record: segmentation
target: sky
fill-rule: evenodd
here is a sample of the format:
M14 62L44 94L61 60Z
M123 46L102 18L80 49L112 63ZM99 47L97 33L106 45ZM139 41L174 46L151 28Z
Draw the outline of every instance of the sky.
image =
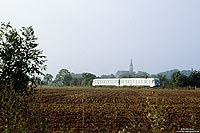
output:
M78 73L89 72L98 75L115 73L119 70L129 70L130 61L132 58L134 71L144 71L153 74L176 68L180 70L189 70L192 68L196 70L200 70L200 63L199 59L200 55L200 0L6 0L1 1L0 16L0 22L11 22L11 25L17 28L32 26L35 31L35 35L38 37L39 49L43 50L43 54L47 56L47 71L44 73L50 73L55 76L61 68L67 69L71 72Z

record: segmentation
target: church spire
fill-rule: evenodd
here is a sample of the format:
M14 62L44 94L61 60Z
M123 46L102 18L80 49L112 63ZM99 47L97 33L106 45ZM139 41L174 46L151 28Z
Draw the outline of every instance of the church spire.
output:
M132 73L133 71L133 66L132 59L131 59L129 72Z

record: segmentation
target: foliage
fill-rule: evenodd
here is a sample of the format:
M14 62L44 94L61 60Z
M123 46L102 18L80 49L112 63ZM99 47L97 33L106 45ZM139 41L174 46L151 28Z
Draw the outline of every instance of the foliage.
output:
M179 73L181 72L174 72L171 76L171 80L174 86L177 86L182 87L187 86L188 82L187 84L188 80L187 76L184 76L186 75Z
M43 111L45 111L41 103L40 105L40 100L32 95L32 93L17 92L14 90L4 90L0 92L0 102L1 100L0 109L0 132L31 132L48 132L48 128L46 122L47 119L42 115Z
M116 78L114 74L109 74L111 75L102 75L101 78Z
M52 82L53 76L54 75L48 74L47 73L44 77L43 83L46 85L48 85Z
M189 80L191 86L200 87L200 71L194 71L190 73Z
M55 82L59 82L59 80L62 84L63 85L69 86L70 84L71 79L72 81L72 77L70 73L67 69L61 69L56 76L55 80L57 81Z
M55 80L51 81L51 84L48 84L49 85L65 86L91 86L92 84L93 79L96 77L94 74L89 73L85 73L79 74L71 73L66 69L61 69L56 76ZM48 74L47 77L44 77L43 83L47 82L46 81L45 79L48 79ZM47 83L45 84L47 85Z
M162 86L169 86L169 81L170 83L169 79L166 78L166 75L163 75L159 74L158 73L157 78L159 78L161 85Z
M82 76L83 77L81 85L84 86L91 86L92 85L92 81L96 76L94 74L88 73L83 73Z
M71 82L70 83L71 86L81 86L81 79L79 78L72 78Z
M72 78L77 78L78 79L82 78L82 74L77 74L72 72L72 74L71 72Z
M165 126L167 114L166 109L165 111L163 107L164 103L163 104L164 100L161 102L158 97L159 96L155 94L156 96L156 100L155 104L152 104L150 101L149 97L147 97L146 104L144 110L145 114L146 112L146 117L150 124L152 129L152 132L159 132L166 131L167 129L167 127Z
M171 83L173 86L180 87L192 86L193 87L200 87L200 72L198 71L192 71L188 77L183 74L179 72L174 72L171 76Z
M44 60L45 56L42 55L42 51L38 49L37 50L38 43L36 42L38 38L34 35L34 31L32 27L23 27L18 31L10 25L10 23L4 24L6 23L1 23L0 30L0 79L1 89L9 88L14 89L17 91L26 91L27 85L28 85L30 81L32 85L35 84L35 80L38 78L35 76L35 72L38 75L43 75L42 70L45 70L45 66L44 64L46 60Z
M180 73L185 75L188 76L189 76L192 71L190 70L184 70L180 71L177 69L173 69L171 70L159 73L157 74L161 75L165 75L167 79L171 79L171 75L175 72L180 72Z
M147 78L151 75L147 73L148 72L138 71L135 76L139 78Z

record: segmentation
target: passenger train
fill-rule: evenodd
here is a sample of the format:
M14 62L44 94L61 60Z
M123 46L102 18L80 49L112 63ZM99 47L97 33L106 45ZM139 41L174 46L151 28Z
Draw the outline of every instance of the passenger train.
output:
M93 79L92 87L93 86L147 86L151 87L160 86L160 80L157 78L111 78L109 79Z

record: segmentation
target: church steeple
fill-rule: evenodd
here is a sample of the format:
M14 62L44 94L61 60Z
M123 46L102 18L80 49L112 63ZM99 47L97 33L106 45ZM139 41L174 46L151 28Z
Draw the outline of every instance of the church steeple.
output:
M131 59L129 72L132 73L133 71L133 66L132 59Z

